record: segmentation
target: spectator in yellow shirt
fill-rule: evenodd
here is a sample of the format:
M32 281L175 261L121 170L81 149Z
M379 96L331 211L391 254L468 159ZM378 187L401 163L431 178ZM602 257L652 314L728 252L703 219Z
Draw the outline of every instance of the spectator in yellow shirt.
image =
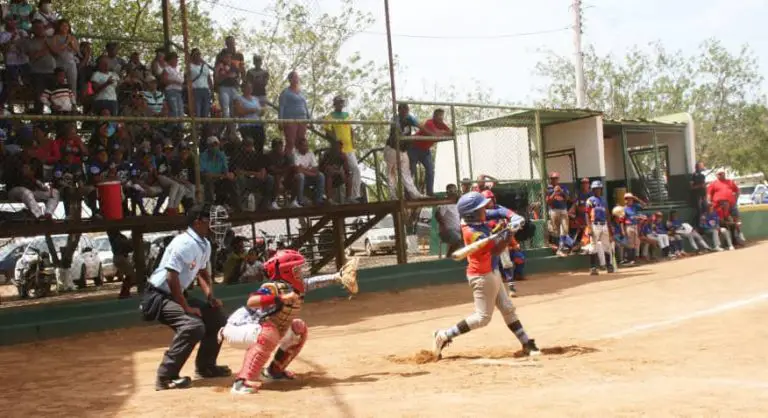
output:
M341 151L346 159L347 176L351 184L351 193L346 196L348 203L357 203L360 201L361 175L353 144L353 131L350 123L335 123L326 125L326 133L334 140L338 141L341 145ZM345 104L345 99L340 96L336 96L333 101L334 111L328 115L327 120L333 120L344 121L350 119L350 115L343 111Z

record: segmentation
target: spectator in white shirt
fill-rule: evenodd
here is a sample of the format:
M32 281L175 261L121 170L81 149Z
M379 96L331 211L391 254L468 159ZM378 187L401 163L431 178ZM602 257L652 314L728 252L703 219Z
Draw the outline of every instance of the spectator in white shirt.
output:
M308 141L304 138L300 138L297 142L294 154L294 162L295 166L294 183L295 188L293 201L291 202L290 207L297 208L307 203L304 200L304 189L306 185L314 186L315 198L315 204L319 205L323 203L325 198L325 175L319 169L315 155L309 151Z
M178 55L173 52L166 56L167 65L163 74L163 83L165 87L165 95L169 108L169 116L174 117L181 117L184 113L184 104L182 92L183 80L181 73L178 69Z
M6 98L11 95L11 90L28 81L30 72L29 57L23 52L24 40L28 38L28 34L17 27L17 22L13 15L8 15L6 19L4 32L0 32L0 49L4 52L6 71L5 69L3 82L5 87L2 95ZM3 104L7 100L2 100Z
M109 71L109 57L103 54L98 60L98 65L97 69L93 74L91 78L94 93L92 111L96 114L101 114L101 109L108 109L111 115L118 115L118 107L117 92L116 88L119 81L119 76L113 72Z
M211 112L212 90L213 85L211 67L203 60L199 49L196 48L191 51L191 57L190 72L187 77L192 81L192 85L195 103L194 107L195 111L195 116L200 117L209 117Z
M450 257L452 253L461 247L464 242L461 235L460 218L456 204L459 196L456 184L449 184L446 188L447 198L451 199L454 203L447 205L442 205L437 208L436 213L436 217L439 227L439 236L442 242L448 244L448 250L445 256Z

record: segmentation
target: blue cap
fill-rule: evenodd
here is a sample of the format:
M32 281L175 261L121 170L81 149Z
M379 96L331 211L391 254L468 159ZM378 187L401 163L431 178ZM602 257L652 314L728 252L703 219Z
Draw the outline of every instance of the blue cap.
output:
M457 203L457 208L460 216L465 217L472 214L478 210L485 207L490 203L491 199L486 198L481 194L477 192L470 192L465 194L460 197Z

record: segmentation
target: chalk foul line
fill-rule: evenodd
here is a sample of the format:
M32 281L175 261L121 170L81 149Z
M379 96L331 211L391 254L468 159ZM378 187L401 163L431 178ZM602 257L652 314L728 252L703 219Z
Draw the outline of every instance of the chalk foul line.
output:
M613 339L621 338L633 334L654 329L672 326L685 321L702 317L709 316L754 304L768 300L768 292L746 299L739 300L726 303L702 310L679 316L666 320L639 325L614 333L604 335L592 340Z

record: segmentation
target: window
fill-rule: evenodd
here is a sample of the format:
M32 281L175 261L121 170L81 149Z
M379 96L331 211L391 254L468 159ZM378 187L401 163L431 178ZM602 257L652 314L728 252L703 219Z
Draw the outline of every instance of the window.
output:
M641 147L631 148L628 150L630 159L640 185L641 189L651 202L666 202L669 198L668 182L670 174L669 171L669 151L667 146L658 146L658 166L657 163L656 152L653 147Z

